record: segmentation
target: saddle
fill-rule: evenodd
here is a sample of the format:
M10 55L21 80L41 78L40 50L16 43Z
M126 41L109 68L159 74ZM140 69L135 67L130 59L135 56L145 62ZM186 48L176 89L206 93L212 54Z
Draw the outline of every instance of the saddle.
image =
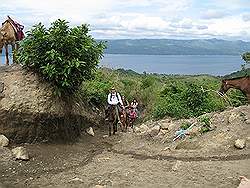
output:
M8 19L12 26L15 32L17 41L21 41L24 37L24 31L23 33L24 26L15 21L8 16Z

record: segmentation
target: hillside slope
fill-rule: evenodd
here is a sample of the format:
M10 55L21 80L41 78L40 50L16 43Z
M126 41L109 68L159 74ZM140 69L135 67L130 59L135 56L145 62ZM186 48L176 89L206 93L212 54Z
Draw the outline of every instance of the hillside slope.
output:
M105 53L110 54L136 54L159 55L239 55L246 51L250 51L250 42L238 41L231 41L215 39L205 39L185 40L163 39L122 39L120 40L107 40L107 48Z

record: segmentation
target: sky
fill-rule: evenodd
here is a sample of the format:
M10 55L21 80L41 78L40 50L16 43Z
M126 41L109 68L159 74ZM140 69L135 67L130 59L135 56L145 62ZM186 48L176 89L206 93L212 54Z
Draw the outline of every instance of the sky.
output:
M71 26L87 23L90 24L91 34L98 39L120 39L129 38L133 39L140 38L161 38L184 39L195 39L214 38L230 40L241 40L250 41L250 0L8 0L0 0L0 20L4 21L8 15L25 26L26 31L30 29L34 24L41 22L48 27L50 23L59 18L68 20Z

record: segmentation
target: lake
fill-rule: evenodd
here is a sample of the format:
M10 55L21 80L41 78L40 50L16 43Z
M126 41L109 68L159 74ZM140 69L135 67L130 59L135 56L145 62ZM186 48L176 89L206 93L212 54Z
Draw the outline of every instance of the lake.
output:
M240 56L218 55L165 55L135 55L113 54L105 54L103 59L101 60L100 67L106 67L116 69L120 68L127 69L131 69L139 73L143 73L144 71L148 73L153 73L176 74L186 74L191 75L200 74L223 75L228 74L232 72L240 70L243 63ZM5 61L2 57L2 63Z
M99 66L106 67L116 69L120 68L127 69L131 69L139 73L145 72L150 73L176 74L186 74L191 75L200 74L223 75L228 74L232 72L240 70L243 63L240 56L220 55L158 55L135 55L113 54L105 54Z

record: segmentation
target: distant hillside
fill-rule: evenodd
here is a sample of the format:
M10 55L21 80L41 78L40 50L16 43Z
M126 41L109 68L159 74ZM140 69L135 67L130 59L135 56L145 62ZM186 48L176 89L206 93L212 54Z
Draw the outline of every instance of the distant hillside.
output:
M162 39L121 39L119 40L107 40L107 48L105 53L110 54L134 54L157 55L239 55L246 51L250 51L250 42L240 41L242 40L235 41L231 41L215 39L206 39L184 40Z
M250 76L250 68L247 68L247 69L243 71L244 70L242 70L235 72L232 73L228 75L226 75L222 78L226 79L237 78L239 77Z

